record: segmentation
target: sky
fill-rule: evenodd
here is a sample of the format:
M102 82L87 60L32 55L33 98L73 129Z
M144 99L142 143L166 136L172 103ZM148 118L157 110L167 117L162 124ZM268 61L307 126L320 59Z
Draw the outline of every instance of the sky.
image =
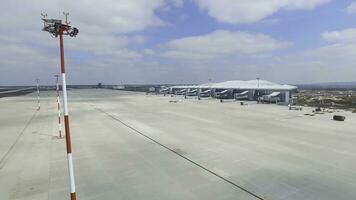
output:
M356 1L350 0L170 0L104 0L100 1L80 0L25 0L0 0L0 85L34 85L36 77L40 79L42 84L54 84L56 74L60 74L59 41L47 32L42 31L41 13L47 13L49 18L64 19L63 12L68 12L71 25L79 29L79 35L73 39L66 35L64 42L68 84L121 84L196 83L217 82L231 80L247 80L259 78L280 83L298 84L303 83L356 81Z

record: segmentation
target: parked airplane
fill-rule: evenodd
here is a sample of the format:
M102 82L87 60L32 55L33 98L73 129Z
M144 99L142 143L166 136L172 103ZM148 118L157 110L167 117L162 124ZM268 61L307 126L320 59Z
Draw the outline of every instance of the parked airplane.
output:
M168 94L169 94L170 90L170 88L164 88L160 89L159 93L160 91L160 93L165 95Z
M221 90L223 91L215 92L215 97L219 99L226 99L230 97L231 93L231 91L229 90Z
M247 100L248 98L249 92L248 91L244 91L240 93L235 93L234 96L235 99L238 100Z
M189 89L186 94L186 96L197 96L198 94L198 89Z
M199 92L199 97L210 97L211 95L211 90L209 89L205 90L201 90L203 91Z
M262 96L262 100L265 102L276 102L276 103L281 101L280 94L282 93L278 92L272 92L271 94L265 95Z
M177 95L185 95L187 91L187 89L181 89L183 90L175 91L176 96Z

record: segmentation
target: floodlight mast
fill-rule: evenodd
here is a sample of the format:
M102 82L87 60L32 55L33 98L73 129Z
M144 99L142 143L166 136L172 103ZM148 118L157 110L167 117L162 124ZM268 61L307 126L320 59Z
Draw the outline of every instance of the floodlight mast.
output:
M59 130L58 128L59 134L59 138L62 138L62 132L61 117L60 102L59 86L59 75L55 75L56 79L56 86L57 100L57 104L58 116L58 120Z
M257 88L258 88L257 92L258 100L258 104L260 101L260 95L259 86L260 78L259 77L255 78L257 79Z
M64 58L64 54L63 35L69 35L70 37L74 37L79 33L78 29L70 26L67 20L68 13L64 13L66 20L65 24L62 23L62 20L54 19L47 19L47 14L42 14L42 19L44 23L44 27L42 30L50 33L57 38L59 35L60 49L60 59L61 65L62 87L63 95L64 117L65 132L66 142L67 156L68 168L70 184L70 200L76 200L75 182L74 175L73 163L72 158L72 151L70 133L69 121L68 104L67 99L66 80L65 67Z
M40 110L40 106L41 108L40 103L40 96L39 81L40 79L37 78L36 80L37 94L37 98L38 108L36 109Z

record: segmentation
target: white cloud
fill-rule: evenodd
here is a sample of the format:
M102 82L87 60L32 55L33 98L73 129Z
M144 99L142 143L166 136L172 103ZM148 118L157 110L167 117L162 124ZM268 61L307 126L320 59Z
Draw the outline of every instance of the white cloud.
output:
M301 55L306 59L310 59L310 58L314 59L319 60L325 63L332 64L336 63L340 66L344 65L349 66L353 66L356 61L356 57L354 56L356 51L356 28L351 28L349 29L339 30L321 33L321 37L332 44L327 45L313 49L304 51Z
M188 37L178 39L171 41L164 45L166 51L162 55L166 57L174 58L187 59L206 59L232 55L237 54L254 54L266 52L287 47L293 44L291 42L281 41L274 39L268 35L235 31L237 32L222 30L218 30L211 33L205 35Z
M184 0L169 0L173 6L177 7L181 7L184 3Z
M143 52L145 55L149 55L150 56L155 55L155 51L151 49L144 49Z
M346 12L349 14L355 14L356 12L356 2L353 2L346 8Z
M48 1L34 0L30 1L12 0L3 0L1 4L0 13L0 23L1 27L6 27L6 31L0 32L0 37L4 36L20 40L24 43L31 42L35 42L39 45L48 45L49 35L48 33L41 32L42 24L40 17L40 12L47 12L49 18L59 18L63 19L62 11L66 11L70 12L69 20L73 23L71 25L79 28L79 35L73 42L77 49L98 50L117 48L118 49L125 47L129 42L144 43L144 37L137 35L131 37L124 35L144 30L149 27L159 26L164 24L163 20L156 16L155 11L167 4L164 0L108 0L97 2L93 1L79 0L74 1L68 0L58 0Z
M75 38L65 37L65 47L67 51L67 60L69 64L69 68L83 65L86 61L82 58L88 58L94 63L113 63L112 65L119 63L138 62L136 61L142 58L141 52L129 50L129 44L142 45L145 41L145 39L139 32L151 27L161 26L165 24L156 14L156 11L164 7L171 6L179 6L181 2L175 1L171 3L164 0L112 0L96 1L78 0L74 1L68 0L55 0L51 1L35 0L28 1L16 0L2 0L0 8L0 38L1 45L0 52L0 69L9 71L0 74L0 79L7 80L2 77L12 75L14 80L26 80L26 76L30 73L21 73L24 71L29 72L28 65L35 66L43 70L31 70L32 77L37 73L47 72L48 67L58 65L58 39L54 39L47 33L41 31L43 24L41 21L41 12L46 12L50 18L59 18L63 19L62 11L68 11L70 14L69 19L72 25L79 28L79 35ZM76 61L75 66L70 66L72 53L76 55L80 53Z
M332 0L218 0L194 0L197 4L201 10L207 11L210 16L221 22L233 24L248 24L257 22L263 19L272 15L280 10L310 10L320 5L330 2Z
M331 42L346 43L352 42L356 42L356 28L350 28L352 29L347 29L334 31L326 32L322 33L322 38L327 41Z
M291 80L295 79L295 82L301 82L301 80L309 82L345 81L355 81L356 71L355 65L356 61L355 53L356 51L356 41L354 36L356 28L337 31L325 32L321 34L322 38L331 43L326 45L312 49L305 50L299 53L292 54L287 56L278 57L278 63L270 59L275 68L279 68L278 73L287 74L286 72L288 69L293 76ZM283 66L284 70L281 66Z
M351 60L356 61L356 57L354 55L356 51L356 44L354 43L347 44L341 43L337 43L335 44L327 45L325 46L310 50L308 50L304 51L301 55L305 56L307 58L313 58L321 60L323 60L323 62L327 62L332 63L330 62L338 61L340 66L346 63Z
M56 0L50 1L34 0L30 1L12 0L3 0L1 7L1 16L0 23L9 27L20 26L33 28L39 24L40 13L44 12L48 13L49 17L62 18L62 11L66 11L70 12L70 19L74 24L82 29L88 29L92 32L110 31L114 31L117 33L125 33L139 31L151 26L161 25L163 22L155 14L155 10L165 5L165 0L117 0L93 1L79 0L75 1L67 0Z
M332 43L323 46L292 53L284 53L281 55L271 52L274 48L261 49L260 51L251 51L256 53L251 53L247 50L233 49L231 44L216 42L211 36L209 40L200 39L198 43L193 40L187 40L178 44L174 43L169 47L165 46L166 50L163 55L167 57L186 61L176 63L184 63L177 72L177 76L185 77L189 80L201 80L201 82L206 82L208 77L214 77L214 80L221 81L231 79L252 79L258 76L272 81L290 83L326 82L339 81L355 81L356 71L355 65L356 59L354 55L356 51L356 42L349 42L353 40L338 39L340 38L328 34L324 34L325 39ZM217 50L220 43L226 48L221 53ZM272 40L277 43L286 43L277 40L269 37ZM265 40L258 39L259 44L265 43ZM285 45L271 45L282 48ZM197 36L193 38L204 38L204 36ZM202 45L209 42L212 45ZM231 55L233 56L220 57L224 55ZM243 43L242 47L249 46ZM206 48L200 48L199 44ZM337 32L348 32L341 30ZM215 34L206 34L210 36ZM225 35L224 38L230 38ZM346 37L345 34L340 34Z
M356 43L352 35L356 35L353 29L325 32L322 36L325 40L332 43L325 46L287 56L277 56L274 51L280 49L288 47L293 44L267 35L254 33L222 30L203 35L187 37L173 40L156 49L151 38L145 36L143 31L149 28L166 25L165 21L159 18L155 11L171 12L175 8L183 6L185 0L106 0L99 2L83 0L55 0L51 1L35 0L28 1L14 0L1 0L0 12L0 84L32 84L36 77L49 84L53 83L53 74L58 73L58 39L51 38L49 34L41 31L42 25L40 18L40 13L45 11L52 17L62 17L61 11L69 11L72 25L77 26L80 31L77 38L65 37L66 59L68 70L69 83L92 83L106 81L117 83L136 80L143 82L161 81L174 82L182 80L189 82L194 82L198 80L206 81L211 77L223 80L233 78L250 79L262 74L263 78L277 81L284 80L299 82L305 81L352 80L356 75L355 62ZM328 2L328 0L195 0L200 8L219 21L232 24L251 23L259 21L263 23L278 23L278 19L273 18L273 14L280 10L309 10ZM187 18L186 13L179 13L183 21Z

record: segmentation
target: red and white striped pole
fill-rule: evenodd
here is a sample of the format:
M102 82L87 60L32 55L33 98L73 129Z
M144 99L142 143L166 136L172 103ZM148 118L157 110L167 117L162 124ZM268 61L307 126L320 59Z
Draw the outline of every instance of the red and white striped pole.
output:
M39 84L39 80L41 80L37 78L36 80L37 94L38 109L39 111L40 109L40 97Z
M58 115L59 133L59 138L62 138L62 133L61 118L60 102L59 86L59 75L55 75L56 79L56 85L57 99L57 103Z
M76 195L75 184L74 173L72 157L72 151L70 133L69 121L68 104L67 99L66 78L65 70L64 55L63 34L63 30L60 30L59 36L60 44L60 48L61 66L62 86L63 95L64 115L64 120L65 132L66 142L67 156L68 168L70 184L70 196L71 200L76 200Z
M65 16L65 24L62 23L62 20L54 19L47 19L47 14L42 14L42 19L44 23L44 27L42 30L50 33L57 38L59 35L60 51L61 72L62 80L63 101L64 111L64 117L65 135L66 141L67 157L68 167L70 186L70 200L76 200L76 195L75 184L72 154L71 139L70 134L69 121L68 104L67 99L66 80L65 67L64 58L64 54L63 35L69 35L70 37L74 37L78 34L79 30L77 28L69 26L69 22L67 21L67 17L70 13L63 13Z

